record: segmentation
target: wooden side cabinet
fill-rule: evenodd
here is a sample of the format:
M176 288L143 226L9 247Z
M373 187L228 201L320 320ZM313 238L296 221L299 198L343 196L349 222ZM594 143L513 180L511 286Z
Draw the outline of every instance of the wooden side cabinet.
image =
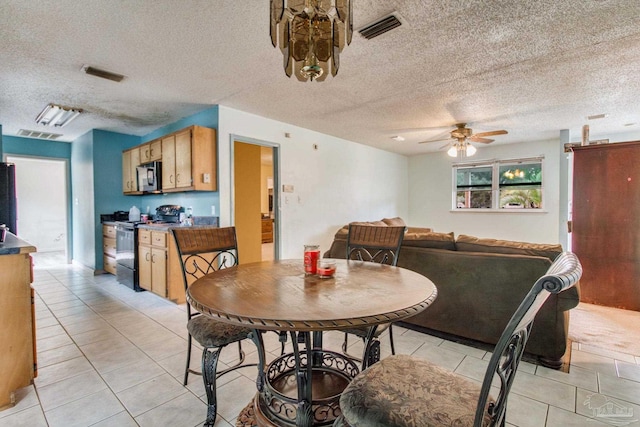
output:
M32 281L31 258L28 252L9 255L0 255L0 381L0 409L15 404L15 391L32 383L37 372L36 361L35 334L35 324L33 304L33 291L30 285Z
M128 194L134 194L138 193L137 178L137 172L136 168L140 163L140 150L137 146L136 148L125 150L122 156L122 171L123 193Z
M103 269L107 272L111 274L116 275L116 230L114 225L103 224Z
M262 243L272 243L273 241L273 219L269 218L262 218L261 223Z
M144 289L153 292L162 297L167 297L167 250L166 246L167 236L168 232L154 231L143 229L139 229L138 234L138 255L139 277L139 286Z

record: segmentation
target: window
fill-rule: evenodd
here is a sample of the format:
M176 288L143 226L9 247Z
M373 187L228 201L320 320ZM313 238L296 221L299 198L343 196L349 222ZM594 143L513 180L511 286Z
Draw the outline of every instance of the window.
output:
M465 209L542 209L542 157L531 159L506 160L469 164L457 164L453 166L455 203L454 209L458 210Z

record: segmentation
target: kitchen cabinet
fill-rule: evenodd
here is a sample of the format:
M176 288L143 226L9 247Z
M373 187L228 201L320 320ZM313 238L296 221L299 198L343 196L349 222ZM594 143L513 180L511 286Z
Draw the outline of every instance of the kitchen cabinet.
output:
M175 242L169 230L154 230L141 226L138 230L138 247L139 287L151 291L178 304L185 303L186 297L183 283L182 270Z
M262 221L261 227L262 237L262 243L272 243L273 241L273 219L269 218L264 218L260 221Z
M138 254L139 276L139 286L144 289L153 292L162 297L167 297L167 277L166 273L167 257L166 243L168 233L161 231L153 231L145 229L139 229L138 234Z
M107 224L103 224L103 269L107 272L116 275L116 230L115 225Z
M128 194L139 194L137 184L137 175L136 168L140 163L140 149L138 147L123 151L122 159L123 189L123 193Z
M36 330L35 324L34 295L31 287L32 277L32 265L30 253L37 251L34 247L7 232L7 237L4 243L0 247L0 341L2 348L0 352L0 409L16 403L15 390L31 385L37 373L36 344L35 336Z
M139 147L140 153L140 160L141 164L148 163L154 161L160 161L162 157L161 139L158 139L145 144Z
M162 192L181 191L217 191L216 144L216 137L215 130L198 126L192 126L162 138Z
M191 126L145 144L123 151L123 194L143 194L138 190L136 166L153 161L162 161L162 192L207 191L217 191L217 155L216 130L199 126Z

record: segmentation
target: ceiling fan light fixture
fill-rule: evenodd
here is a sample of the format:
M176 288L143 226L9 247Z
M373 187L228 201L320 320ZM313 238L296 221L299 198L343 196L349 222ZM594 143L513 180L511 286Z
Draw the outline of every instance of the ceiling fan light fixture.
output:
M286 75L290 77L294 74L299 81L324 81L329 74L336 77L339 67L339 55L347 44L351 43L353 28L352 0L270 0L270 34L272 45L276 48L279 38L279 46L284 58L283 66Z
M465 155L468 156L473 156L477 151L477 150L474 146L469 143L464 143L466 144L465 149Z
M453 145L448 149L447 154L451 157L457 157L458 153L458 148L456 143L455 145Z

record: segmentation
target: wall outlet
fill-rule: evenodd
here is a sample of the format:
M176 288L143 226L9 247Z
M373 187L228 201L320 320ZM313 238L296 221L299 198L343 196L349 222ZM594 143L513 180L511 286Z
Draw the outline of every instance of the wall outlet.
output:
M211 177L209 173L204 173L202 179L203 179L203 183L210 183L211 181Z
M283 185L283 190L281 190L285 193L293 193L294 191L294 186L292 185Z

